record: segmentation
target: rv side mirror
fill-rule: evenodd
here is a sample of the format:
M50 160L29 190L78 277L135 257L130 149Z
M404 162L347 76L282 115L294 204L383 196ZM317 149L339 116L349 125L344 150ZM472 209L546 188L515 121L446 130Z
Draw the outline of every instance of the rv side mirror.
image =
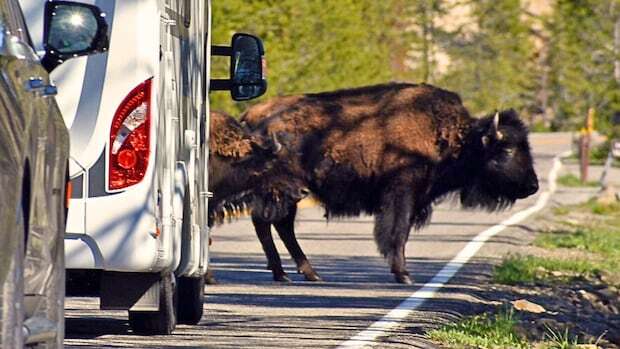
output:
M232 98L237 101L243 101L252 99L260 96L264 94L267 87L267 83L265 77L265 67L264 50L262 42L259 38L249 34L235 33L232 38L231 46L211 46L211 55L230 57L230 75L229 79L210 79L210 90L230 90Z
M41 62L47 71L51 71L61 63L71 58L107 51L109 45L108 32L108 26L105 20L105 14L96 6L68 1L47 1L45 5L44 30L44 42L45 54Z
M230 68L231 90L231 95L234 100L239 101L252 99L260 96L264 94L266 90L266 81L264 77L264 50L261 40L254 36L247 34L242 34L238 33L233 36L231 43L232 50Z

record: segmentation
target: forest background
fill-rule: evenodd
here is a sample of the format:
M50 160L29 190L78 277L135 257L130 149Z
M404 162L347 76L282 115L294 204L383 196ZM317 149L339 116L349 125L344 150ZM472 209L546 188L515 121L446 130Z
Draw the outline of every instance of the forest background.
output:
M515 108L533 130L579 130L590 108L596 111L596 129L609 130L610 121L620 110L620 0L242 0L213 1L213 44L226 44L234 32L252 33L263 39L268 63L268 92L259 101L273 96L334 90L391 81L425 82L459 93L472 114L481 115L505 108ZM231 102L227 93L212 93L213 108L239 115L249 104ZM215 58L213 71L222 78L227 73L227 63L221 58Z

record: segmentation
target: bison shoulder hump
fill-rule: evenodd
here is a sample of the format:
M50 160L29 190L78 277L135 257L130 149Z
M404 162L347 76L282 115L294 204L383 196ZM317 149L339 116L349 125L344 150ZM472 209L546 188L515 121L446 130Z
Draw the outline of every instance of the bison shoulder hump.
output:
M251 142L245 135L242 126L232 117L222 112L213 111L210 114L209 153L227 157L241 158L252 152Z

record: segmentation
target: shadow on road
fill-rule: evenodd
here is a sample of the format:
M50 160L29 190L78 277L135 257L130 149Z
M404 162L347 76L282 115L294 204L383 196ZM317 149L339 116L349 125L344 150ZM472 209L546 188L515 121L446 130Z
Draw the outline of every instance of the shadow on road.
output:
M127 320L118 319L106 317L70 317L65 319L65 323L66 339L92 339L104 335L126 335L129 331L129 326Z

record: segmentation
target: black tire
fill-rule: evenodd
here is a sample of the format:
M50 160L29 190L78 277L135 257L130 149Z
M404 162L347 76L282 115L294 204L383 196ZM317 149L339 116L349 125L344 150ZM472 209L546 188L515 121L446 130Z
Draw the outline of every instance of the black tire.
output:
M204 297L204 288L205 282L203 277L194 278L190 277L180 277L178 280L177 290L178 294L178 303L177 307L178 323L185 324L194 325L199 323L203 315Z
M15 237L16 242L12 248L10 260L9 269L0 289L0 348L11 349L24 347L24 341L23 331L24 313L24 236L25 226L24 213L22 209L18 209Z
M176 326L176 305L177 301L174 275L171 273L165 273L159 283L160 289L160 303L158 311L129 311L129 325L135 334L144 335L170 335Z

